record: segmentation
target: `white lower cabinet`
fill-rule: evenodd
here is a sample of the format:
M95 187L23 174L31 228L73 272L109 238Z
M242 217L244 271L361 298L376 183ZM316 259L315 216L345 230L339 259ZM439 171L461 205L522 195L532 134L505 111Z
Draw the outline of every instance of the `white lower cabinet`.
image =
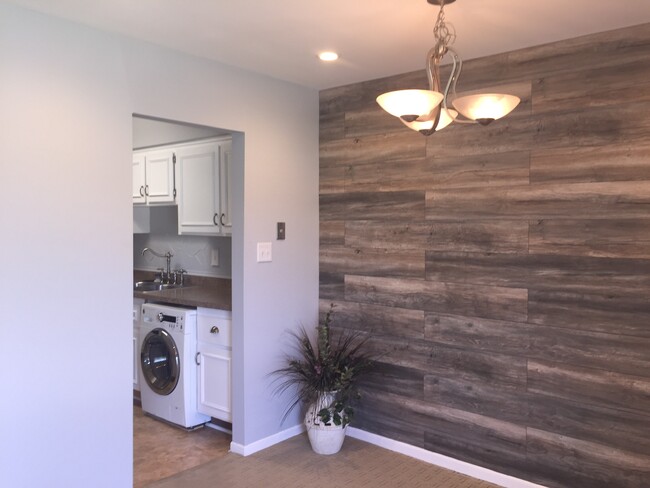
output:
M231 336L231 312L198 307L197 312L197 348L196 361L198 369L198 410L202 413L227 422L232 422L231 397L231 361L232 357Z
M145 303L143 299L134 298L133 301L133 389L139 392L140 388L139 382L140 356L139 334L140 330L140 321L142 304Z

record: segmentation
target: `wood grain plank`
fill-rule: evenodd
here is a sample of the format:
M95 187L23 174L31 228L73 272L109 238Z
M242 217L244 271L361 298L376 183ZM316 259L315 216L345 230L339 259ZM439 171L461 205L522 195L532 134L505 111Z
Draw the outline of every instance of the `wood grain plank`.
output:
M337 193L341 193L345 191L348 169L346 166L320 166L319 171L319 194Z
M603 146L598 146L578 148L571 147L556 149L532 150L530 162L530 182L534 184L562 183L629 181L650 180L650 144L639 141L631 143L614 143Z
M360 380L360 387L366 390L371 390L375 392L384 392L402 396L409 398L419 399L423 399L424 383L424 373L421 371L385 363L380 361L374 363L372 370Z
M536 479L550 487L579 487L602 488L622 487L631 488L645 488L650 477L650 457L634 451L625 451L600 444L572 438L565 435L555 434L535 429L529 427L526 448L531 465L530 471L537 474Z
M425 138L420 134L406 128L396 132L364 137L356 137L320 142L320 164L324 166L341 165L353 165L371 162L392 161L403 159L410 159L425 156Z
M531 394L530 398L527 425L540 430L610 446L614 448L641 453L650 453L650 438L647 434L650 423L650 414L626 411L623 416L619 410L582 403L577 403L554 397Z
M575 219L576 214L586 219L641 219L646 217L650 208L650 181L632 182L580 183L560 185L536 185L505 188L445 190L426 191L426 219L437 220L470 219L494 219L498 220L511 219Z
M320 246L330 246L345 245L345 220L335 221L327 221L321 220L319 223L319 240Z
M650 68L647 63L640 63L635 60L624 64L583 68L550 75L537 79L533 85L533 105L535 113L554 111L565 111L633 102L650 102Z
M615 291L645 289L650 292L650 261L637 259L595 258L597 257L528 254L462 253L458 252L426 252L426 280L449 282L467 283L536 289L557 289L586 291Z
M530 347L530 335L535 326L523 323L493 320L483 318L469 317L436 313L425 313L424 338L429 341L465 349L469 351L492 352L513 356L526 357Z
M582 331L552 327L539 326L531 329L530 336L529 357L582 367L595 368L623 374L636 375L650 378L650 338Z
M601 257L650 259L650 220L643 216L633 219L578 219L556 220L539 220L530 224L530 252L538 254L561 254L571 256L592 256Z
M347 275L345 279L345 294L346 300L427 311L508 320L525 321L527 314L527 290L522 289L453 284L405 279L370 277Z
M320 217L322 221L333 220L380 220L385 221L390 219L409 220L423 220L424 214L424 192L418 191L410 192L349 193L335 194L324 194L320 196Z
M345 135L345 114L342 112L335 112L331 113L325 113L320 115L319 120L319 142L322 143L343 138Z
M425 263L424 258L425 253L421 250L395 250L337 246L321 247L320 254L320 269L324 272L354 274L369 276L424 278Z
M319 296L321 299L334 300L343 300L345 291L344 278L343 274L319 272Z
M528 391L534 393L592 405L642 413L649 411L650 407L650 378L646 377L623 374L609 371L571 366L548 361L528 360Z
M404 339L419 340L424 339L424 311L413 310L377 305L342 301L320 300L319 307L321 318L329 310L330 304L334 304L334 311L331 315L331 322L333 326L365 332L374 336L380 335L397 336Z
M614 292L589 293L560 290L529 290L528 297L528 321L535 324L579 330L636 336L637 337L650 337L650 303L648 299L647 290L642 289L635 292L627 290L622 293Z
M423 249L435 251L491 252L504 253L517 253L526 252L528 248L528 222L518 221L501 221L407 222L393 221L390 226L380 222L347 220L345 226L345 242L346 246L391 249Z

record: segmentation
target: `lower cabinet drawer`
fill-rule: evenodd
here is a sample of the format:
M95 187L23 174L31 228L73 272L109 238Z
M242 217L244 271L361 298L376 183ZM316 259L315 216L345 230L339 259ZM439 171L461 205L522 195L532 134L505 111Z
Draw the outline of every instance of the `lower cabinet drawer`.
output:
M197 339L199 343L203 342L208 344L231 348L231 342L232 313L227 311L203 308L197 308Z

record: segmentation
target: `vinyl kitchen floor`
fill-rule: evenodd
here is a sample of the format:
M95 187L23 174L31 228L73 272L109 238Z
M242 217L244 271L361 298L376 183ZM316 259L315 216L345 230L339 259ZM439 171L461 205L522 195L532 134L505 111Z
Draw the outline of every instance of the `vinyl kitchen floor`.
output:
M229 449L231 436L225 433L209 428L205 428L190 432L166 424L143 414L142 409L134 404L134 488L142 488L155 481L166 478L175 474L226 455Z

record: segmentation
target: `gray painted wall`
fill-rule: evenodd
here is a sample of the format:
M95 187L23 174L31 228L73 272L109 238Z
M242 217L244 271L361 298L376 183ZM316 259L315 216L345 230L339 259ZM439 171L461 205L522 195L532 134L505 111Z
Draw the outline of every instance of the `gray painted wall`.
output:
M3 255L24 258L4 261L3 273L12 279L2 280L3 342L2 394L0 438L12 442L0 458L0 478L10 486L129 487L132 483L131 328L132 213L131 197L131 115L137 113L241 131L233 140L233 162L235 167L233 253L233 375L234 441L244 446L278 432L283 403L272 396L266 373L276 367L282 353L277 345L286 328L316 321L318 288L318 94L313 90L104 33L0 3L0 136L3 182L0 222ZM274 261L266 264L255 263L256 242L273 241ZM287 221L287 240L280 243L273 240L276 220Z

